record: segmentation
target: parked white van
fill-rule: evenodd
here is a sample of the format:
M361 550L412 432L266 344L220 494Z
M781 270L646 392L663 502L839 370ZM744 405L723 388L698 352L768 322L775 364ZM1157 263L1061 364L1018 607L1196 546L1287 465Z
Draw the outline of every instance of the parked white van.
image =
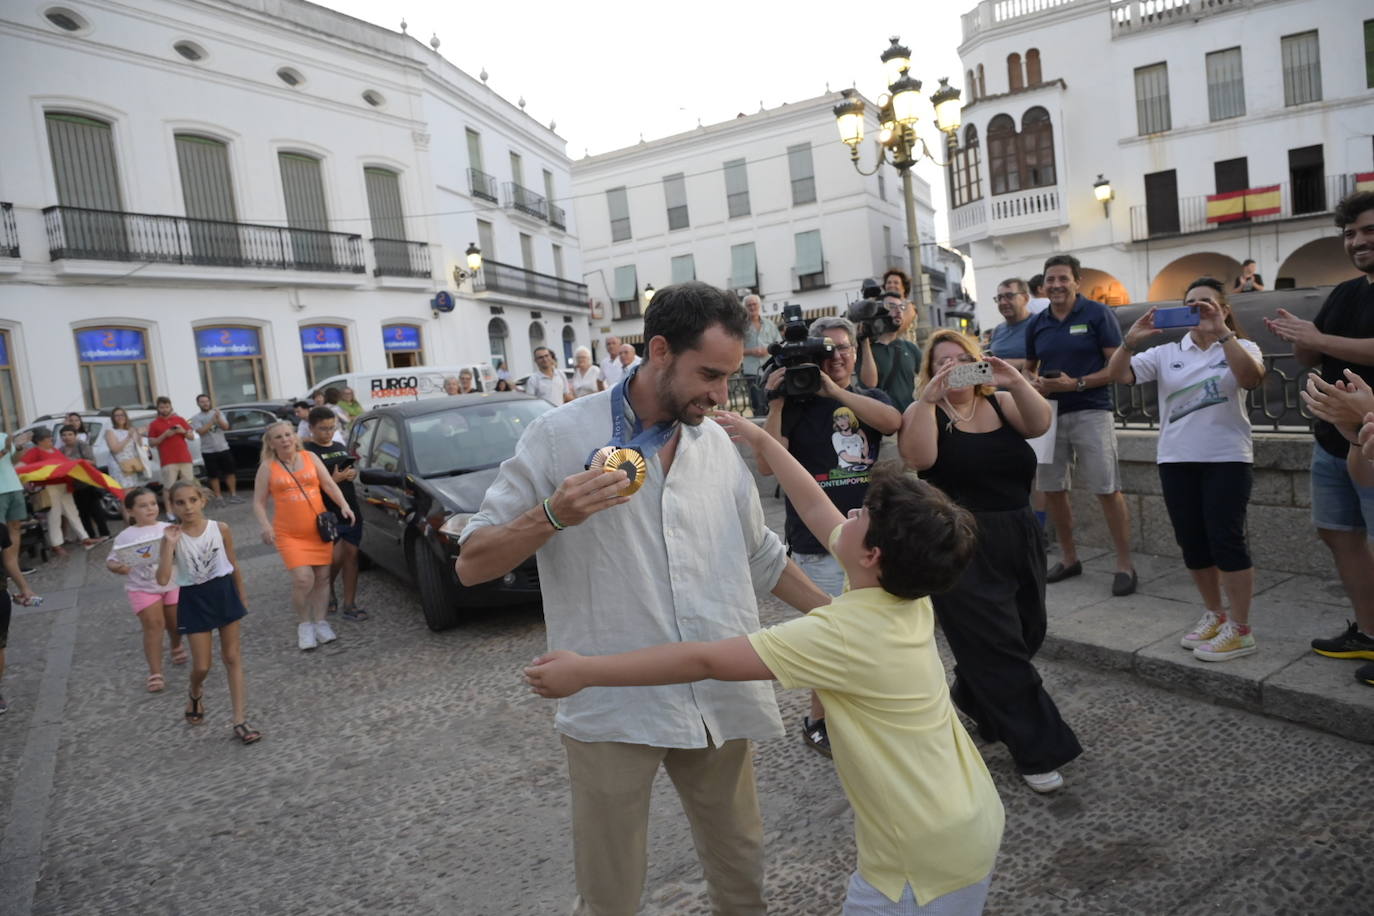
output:
M388 369L375 372L356 372L333 376L319 381L303 399L309 401L314 392L321 392L330 387L340 389L351 388L357 401L366 410L433 397L444 396L443 386L445 379L458 376L464 370L472 373L476 390L480 392L495 391L497 376L489 363L449 366L420 366Z

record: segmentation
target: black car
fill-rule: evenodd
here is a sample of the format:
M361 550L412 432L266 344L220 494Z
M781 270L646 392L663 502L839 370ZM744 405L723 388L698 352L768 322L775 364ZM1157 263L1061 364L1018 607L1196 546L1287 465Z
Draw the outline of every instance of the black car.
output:
M217 407L230 427L224 434L236 466L236 476L241 480L251 480L256 473L260 460L263 436L268 426L279 420L289 420L295 423L295 413L290 400L268 400L224 405Z
M503 577L470 588L460 583L454 570L460 533L478 509L502 462L513 455L520 436L539 415L553 408L542 400L515 392L474 394L421 400L377 409L359 416L350 429L348 450L356 457L359 473L356 483L364 528L361 549L368 560L417 585L427 626L436 631L457 626L468 607L492 607L535 601L540 597L537 567L532 556Z

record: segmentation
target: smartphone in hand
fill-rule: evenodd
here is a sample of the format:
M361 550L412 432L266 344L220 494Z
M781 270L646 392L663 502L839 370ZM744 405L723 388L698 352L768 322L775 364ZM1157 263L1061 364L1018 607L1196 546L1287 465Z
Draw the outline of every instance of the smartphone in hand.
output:
M1158 309L1154 313L1153 323L1155 328L1162 329L1166 328L1195 327L1200 323L1200 313L1197 306L1182 306Z
M990 364L985 361L970 363L962 363L954 367L947 378L947 386L952 389L970 387L982 384L990 384L992 380L992 372Z

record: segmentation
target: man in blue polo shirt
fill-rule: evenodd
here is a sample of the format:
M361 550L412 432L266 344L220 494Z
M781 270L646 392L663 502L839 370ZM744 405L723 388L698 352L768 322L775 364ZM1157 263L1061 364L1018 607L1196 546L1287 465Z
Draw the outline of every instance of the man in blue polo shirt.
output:
M997 286L996 306L1005 320L992 331L989 352L1022 371L1025 367L1026 347L1026 334L1031 316L1028 306L1030 296L1026 282L1020 278L1008 278Z
M1047 573L1047 582L1057 582L1082 573L1073 536L1073 517L1069 499L1070 469L1076 469L1084 485L1098 496L1115 547L1117 571L1111 588L1114 596L1133 594L1138 582L1130 554L1129 511L1121 490L1107 363L1113 351L1123 343L1119 324L1107 306L1079 295L1080 262L1071 255L1054 255L1045 262L1044 280L1051 307L1030 318L1026 333L1026 363L1036 389L1056 403L1058 414L1054 462L1037 466L1037 488L1044 493L1061 549L1061 559Z

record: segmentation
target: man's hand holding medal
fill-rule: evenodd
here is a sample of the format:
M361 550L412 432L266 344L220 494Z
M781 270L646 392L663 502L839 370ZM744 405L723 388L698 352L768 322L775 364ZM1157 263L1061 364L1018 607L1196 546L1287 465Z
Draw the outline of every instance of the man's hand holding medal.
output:
M548 501L548 508L563 527L578 525L597 512L630 502L629 477L623 472L608 472L601 467L576 473L565 478Z

